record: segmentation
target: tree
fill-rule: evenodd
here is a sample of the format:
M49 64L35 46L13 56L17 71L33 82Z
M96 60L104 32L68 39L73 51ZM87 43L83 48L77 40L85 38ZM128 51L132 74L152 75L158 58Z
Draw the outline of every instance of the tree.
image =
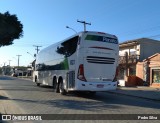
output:
M23 26L19 20L18 19L16 15L11 15L8 11L4 13L5 14L0 13L0 47L3 46L9 45L13 44L13 40L16 39L18 39L22 37L23 35Z

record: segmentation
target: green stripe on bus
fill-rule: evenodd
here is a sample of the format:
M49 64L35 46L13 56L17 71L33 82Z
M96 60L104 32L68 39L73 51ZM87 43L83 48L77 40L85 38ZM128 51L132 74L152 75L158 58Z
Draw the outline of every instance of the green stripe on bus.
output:
M69 59L65 58L63 63L64 67L65 70L69 70L68 60Z

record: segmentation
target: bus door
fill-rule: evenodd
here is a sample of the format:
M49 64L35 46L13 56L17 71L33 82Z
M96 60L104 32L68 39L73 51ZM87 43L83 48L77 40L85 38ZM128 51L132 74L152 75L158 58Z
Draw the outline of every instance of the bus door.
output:
M67 85L67 89L71 90L75 88L75 76L76 62L77 58L76 53L77 49L77 45L79 37L80 36L75 36L77 37L74 37L67 41L63 43L64 48L67 54L66 56L66 60L68 65L67 80L67 84L65 85Z
M69 71L67 73L67 88L69 89L73 89L75 86L75 76L76 62L76 55L75 52L72 56L68 57L68 59Z

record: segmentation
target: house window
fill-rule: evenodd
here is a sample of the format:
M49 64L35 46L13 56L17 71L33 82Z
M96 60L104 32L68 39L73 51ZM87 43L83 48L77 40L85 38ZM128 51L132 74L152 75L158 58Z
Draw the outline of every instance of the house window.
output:
M134 49L130 49L130 55L136 55L136 50Z
M155 83L160 83L160 69L153 69L152 72L152 82Z
M119 70L117 79L118 78L120 81L122 79L123 81L125 74L125 68L120 67Z

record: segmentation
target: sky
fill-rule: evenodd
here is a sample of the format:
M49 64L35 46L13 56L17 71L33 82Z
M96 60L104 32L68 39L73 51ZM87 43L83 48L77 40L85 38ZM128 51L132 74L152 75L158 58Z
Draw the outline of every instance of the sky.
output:
M19 61L19 66L28 66L34 60L33 56L36 52L34 45L43 46L38 49L42 49L50 45L69 37L76 33L72 30L65 27L68 26L72 28L78 32L83 31L83 25L77 22L77 19L85 21L92 24L87 26L87 31L93 31L104 32L116 35L120 42L141 38L149 38L157 40L160 40L160 0L0 0L0 13L4 13L8 11L12 14L16 14L19 20L23 25L23 37L17 40L14 40L14 44L9 46L0 47L0 67L5 65L9 65L9 60L11 60L10 63L11 66L17 66L18 62L18 56L16 55L21 55Z

